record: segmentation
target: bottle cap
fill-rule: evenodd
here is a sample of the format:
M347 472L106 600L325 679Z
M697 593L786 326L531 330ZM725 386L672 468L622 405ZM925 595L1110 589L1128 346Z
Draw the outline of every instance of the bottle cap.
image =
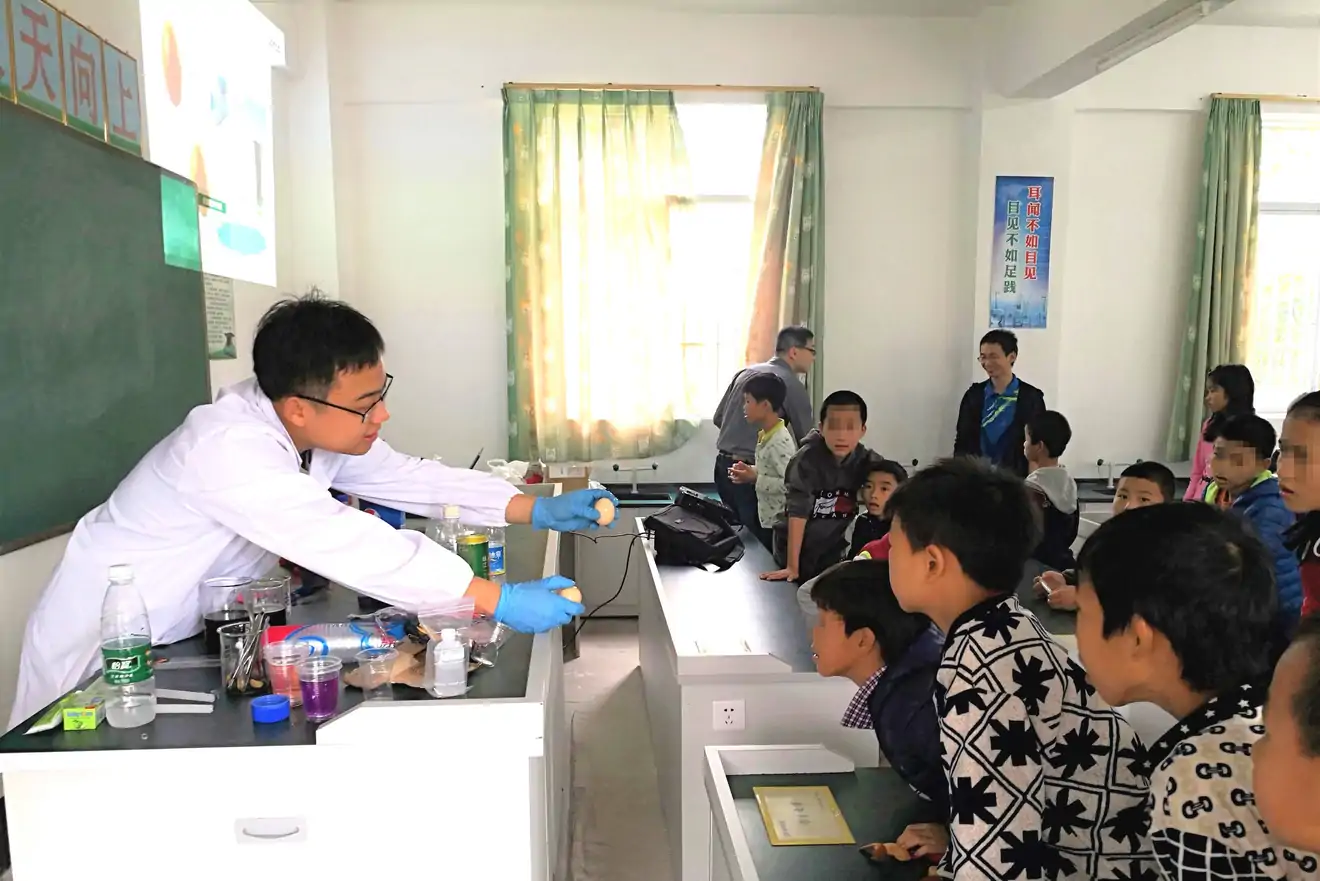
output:
M134 576L132 566L127 564L114 564L109 569L109 580L113 583L125 583L133 581Z
M443 519L459 519L461 516L461 508L457 505L446 505L443 510Z
M445 628L441 630L440 639L443 642L450 642L457 641L457 630L453 628Z
M290 699L284 695L265 695L253 699L251 703L252 720L256 723L268 724L280 722L288 719L290 714Z

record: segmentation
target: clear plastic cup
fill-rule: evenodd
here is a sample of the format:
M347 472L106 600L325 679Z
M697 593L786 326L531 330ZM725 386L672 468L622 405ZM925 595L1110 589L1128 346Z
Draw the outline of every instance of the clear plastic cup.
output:
M391 680L393 668L398 657L398 652L392 648L363 650L356 655L362 687L365 697L370 700L392 699L393 693Z
M332 656L309 658L299 665L299 681L305 715L309 721L318 722L330 719L337 713L338 707L342 661Z
M299 666L311 657L311 648L305 644L297 642L277 642L268 644L264 648L264 654L266 673L269 679L272 693L287 696L292 707L302 706Z

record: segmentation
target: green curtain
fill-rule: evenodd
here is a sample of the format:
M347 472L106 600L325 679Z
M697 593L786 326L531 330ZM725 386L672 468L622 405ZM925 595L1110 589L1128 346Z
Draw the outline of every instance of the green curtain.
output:
M691 202L690 173L672 93L666 91L509 89L504 89L504 118L509 458L546 462L649 457L674 450L695 433L682 363L682 310L672 307L670 293L670 224Z
M1257 240L1259 179L1262 137L1261 107L1258 100L1212 98L1207 125L1192 277L1166 444L1166 456L1173 461L1191 458L1200 434L1203 417L1203 383L1207 371L1221 363L1241 363L1246 350L1245 327L1250 304Z
M822 126L823 95L817 91L772 92L767 96L768 120L755 206L750 287L752 300L746 358L748 364L765 361L774 354L777 331L786 325L805 324L817 335L817 357L809 378L813 402L822 401L825 348L820 344L824 323L824 251L823 247L824 165Z

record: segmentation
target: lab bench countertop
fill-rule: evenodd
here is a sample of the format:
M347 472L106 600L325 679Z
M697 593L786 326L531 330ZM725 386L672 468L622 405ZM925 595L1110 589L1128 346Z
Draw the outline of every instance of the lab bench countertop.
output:
M249 697L229 697L220 686L219 660L209 667L171 668L169 659L204 657L203 638L199 636L154 650L157 656L166 659L156 667L156 688L215 693L217 697L213 714L159 714L151 724L135 729L114 729L105 722L91 731L64 731L60 729L33 735L22 734L32 723L31 718L0 738L0 753L69 752L138 749L184 749L314 745L318 726L307 721L301 708L294 708L288 721L275 724L259 724L252 722ZM512 633L500 649L495 667L478 669L469 676L471 689L466 696L439 701L423 690L396 685L392 688L394 702L432 701L436 703L525 698L527 692L534 636ZM334 586L293 607L288 614L291 625L342 621L359 612L356 594L342 587ZM339 715L365 702L362 691L341 684Z

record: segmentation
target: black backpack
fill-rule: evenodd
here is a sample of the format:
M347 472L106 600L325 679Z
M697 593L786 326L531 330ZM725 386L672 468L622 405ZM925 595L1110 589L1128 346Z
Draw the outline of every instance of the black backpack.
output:
M736 527L736 516L726 505L682 486L673 505L644 519L644 526L653 536L656 563L660 565L704 567L712 564L719 571L725 571L742 558L745 549Z

